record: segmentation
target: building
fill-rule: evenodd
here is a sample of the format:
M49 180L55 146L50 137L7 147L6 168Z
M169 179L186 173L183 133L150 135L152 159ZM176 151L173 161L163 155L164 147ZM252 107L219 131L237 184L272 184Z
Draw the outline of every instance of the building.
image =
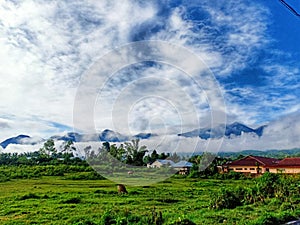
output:
M189 162L185 161L180 161L176 163L175 163L171 160L157 160L151 164L148 164L147 167L150 168L157 168L166 167L170 167L177 171L178 174L185 175L189 174L191 167L192 169L193 164Z
M275 165L270 167L270 172L275 173L280 173L291 174L300 173L300 157L294 157L292 158L286 158L280 161Z
M174 165L175 163L171 160L161 160L159 159L157 160L151 164L148 164L147 167L150 168L155 168L166 167L170 167Z
M189 174L191 167L192 169L193 164L189 162L185 161L178 161L180 162L173 164L175 165L172 165L173 168L178 171L178 174L185 175Z
M270 168L272 168L277 165L279 161L278 159L264 157L256 156L252 156L250 155L245 157L226 164L222 166L222 170L221 171L225 173L230 171L241 172L247 174L260 174L271 171L270 170Z

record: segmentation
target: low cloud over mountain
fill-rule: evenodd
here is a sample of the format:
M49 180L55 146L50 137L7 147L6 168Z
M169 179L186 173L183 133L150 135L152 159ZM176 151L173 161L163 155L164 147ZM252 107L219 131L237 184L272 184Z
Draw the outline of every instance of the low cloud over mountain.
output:
M178 134L163 134L141 133L133 135L122 134L108 129L96 134L83 134L71 132L60 135L50 136L58 143L70 140L74 142L76 146L83 148L93 143L98 146L101 146L101 142L113 142L117 144L137 138L141 139L141 144L146 145L150 150L155 149L159 151L172 152L183 152L220 151L228 151L253 150L282 149L290 149L300 147L299 133L300 122L293 122L298 118L298 114L291 114L287 117L283 117L276 121L271 122L266 126L260 126L255 129L240 123L234 123L226 125L220 125L213 128L202 128L191 131ZM41 138L33 138L27 135L20 135L15 137L9 138L0 143L3 152L10 152L35 151L40 148L45 140Z
M216 138L229 137L240 136L244 133L251 133L260 137L263 135L263 131L265 127L266 126L261 126L255 129L253 129L243 124L236 122L228 125L221 124L223 125L216 126L218 127L208 128L196 129L192 131L183 133L182 134L178 134L178 136L189 137L198 137L206 140L210 138L214 139Z

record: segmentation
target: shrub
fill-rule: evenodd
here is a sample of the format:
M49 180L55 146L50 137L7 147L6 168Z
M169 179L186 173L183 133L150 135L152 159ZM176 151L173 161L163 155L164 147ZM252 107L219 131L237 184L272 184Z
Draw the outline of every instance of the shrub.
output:
M277 185L280 183L279 178L280 178L278 174L272 173L266 172L268 173L264 173L261 177L257 178L257 189L258 193L257 194L263 199L266 197L274 197L275 191L277 187L278 189Z
M192 170L188 176L190 178L198 178L200 175L199 171L193 170Z
M244 179L246 178L244 174L242 173L237 172L233 171L228 172L230 173L224 174L225 178L226 179L230 179L237 180Z
M242 205L242 203L239 197L239 193L238 193L235 191L230 190L222 188L219 192L215 195L214 196L210 202L210 207L216 209L232 209L238 206Z
M233 171L231 171L227 173L221 173L223 174L218 173L213 175L212 177L211 175L211 178L218 179L226 180L229 179L236 180L240 180L247 179L247 177L242 173L237 172Z
M244 191L243 200L242 200L244 204L251 204L255 203L259 200L257 192L257 187L253 187L251 188L244 188Z

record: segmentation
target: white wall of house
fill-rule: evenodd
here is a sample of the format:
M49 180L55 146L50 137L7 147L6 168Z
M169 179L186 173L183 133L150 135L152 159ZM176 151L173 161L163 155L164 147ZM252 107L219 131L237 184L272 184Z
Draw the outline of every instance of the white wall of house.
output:
M289 174L300 173L300 168L294 168L290 167L292 168L272 168L271 167L270 172L275 173L284 173Z
M234 171L236 172L251 173L256 174L257 172L257 166L236 166L234 167L229 167L229 169ZM266 169L267 168L262 167L258 167L260 168L262 173L264 173Z
M151 168L159 168L164 164L160 163L162 162L156 161L154 162L150 165L148 166Z

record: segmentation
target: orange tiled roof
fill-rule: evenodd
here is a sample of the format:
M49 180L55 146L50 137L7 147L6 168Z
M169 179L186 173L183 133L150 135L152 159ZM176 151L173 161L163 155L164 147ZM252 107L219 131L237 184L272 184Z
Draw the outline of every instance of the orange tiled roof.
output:
M263 166L267 166L278 165L276 164L280 161L277 159L264 157L258 156L252 156L250 155L238 160L236 160L226 165L231 166L254 166L258 165Z
M294 157L292 158L286 158L278 162L275 166L276 167L300 167L300 157Z

